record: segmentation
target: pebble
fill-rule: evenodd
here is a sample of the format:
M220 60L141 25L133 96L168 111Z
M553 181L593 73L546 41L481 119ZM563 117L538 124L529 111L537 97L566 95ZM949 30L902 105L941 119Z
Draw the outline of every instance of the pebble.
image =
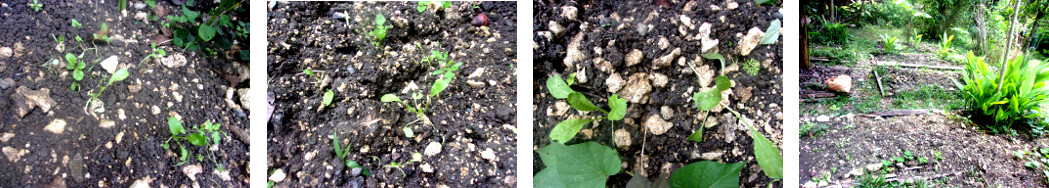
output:
M10 87L10 83L9 83L5 80L0 80L0 89L6 89Z
M725 136L726 143L731 143L735 140L736 136L737 124L737 118L730 113L725 113L721 116L720 129L721 133Z
M178 92L176 91L174 92L172 92L172 96L174 97L176 101L181 103L182 101L183 96Z
M101 119L99 122L99 127L104 128L113 128L111 127L115 126L115 122L111 120L107 119Z
M555 21L551 20L548 24L548 29L552 32L555 37L560 36L562 35L565 30L565 28Z
M64 132L64 128L67 124L65 120L61 119L54 119L46 126L45 126L43 130L51 132L55 134L61 134Z
M434 156L440 153L442 148L442 146L440 143L436 142L430 142L426 147L424 150L424 154L427 156Z
M487 160L492 161L496 159L496 157L493 150L491 148L487 148L487 149L481 152L481 156L482 158Z
M102 67L104 69L109 73L112 74L116 71L119 64L119 57L118 57L114 55L107 58L101 62L99 63Z
M12 94L12 98L16 100L13 101L21 101L21 103L16 102L17 108L17 112L20 118L24 117L27 114L33 109L39 106L44 113L49 112L51 108L57 104L50 96L50 89L44 88L37 90L31 90L23 86L19 86L14 94Z
M486 86L487 85L483 82L471 80L469 80L468 79L467 84L474 88L482 88Z
M486 69L484 68L476 68L475 71L470 74L469 75L467 78L475 78L480 76L484 73Z
M153 180L151 177L144 177L146 178L142 178L135 181L128 187L132 188L149 188L153 186L150 186L150 185Z
M605 85L607 86L607 90L611 93L615 93L622 89L624 85L624 81L622 77L617 73L612 73L605 81Z
M653 85L660 88L664 87L668 84L669 80L669 79L666 75L657 72L657 73L650 74L649 77Z
M188 176L191 181L196 181L196 175L202 172L202 167L198 164L195 164L191 165L187 165L182 168L182 172L187 176Z
M0 142L6 142L15 136L15 134L13 133L2 133L4 134L0 134Z
M629 150L629 148L632 142L630 134L630 132L623 128L619 129L614 132L614 142L619 149L624 150Z
M660 135L665 133L671 128L673 124L664 120L657 115L651 115L646 119L644 123L643 122L645 128L646 126L652 134L656 135Z
M675 48L672 52L659 58L654 61L653 62L653 66L652 68L657 70L662 67L670 65L677 57L681 55L682 52L680 48Z
M730 2L727 5L727 7L729 10L733 10L739 7L738 3L734 2Z
M21 42L17 42L14 44L13 51L13 57L18 58L25 54L25 52L26 50Z
M819 122L826 122L830 121L831 118L829 116L825 115L819 115L818 117L817 115L816 121Z
M643 73L635 73L629 77L626 86L617 93L625 99L627 99L630 103L641 104L647 103L647 95L651 92L652 88L650 84L648 79L647 74L642 72Z
M269 176L268 180L276 182L280 182L284 180L286 176L286 175L283 170L284 169L277 169Z
M0 58L8 58L12 56L13 55L13 51L12 48L8 47L0 47Z
M561 9L561 17L562 17L569 20L576 21L578 20L578 8L577 8L573 6L562 6Z
M20 158L22 155L26 154L27 150L21 150L13 148L9 146L5 146L4 148L0 149L4 154L9 161L12 162L17 162Z
M423 172L429 173L433 173L434 171L433 167L430 164L426 163L427 164L420 165L420 169L421 168Z
M699 38L701 41L701 53L717 53L717 47L719 40L715 38L710 37L710 35L713 31L712 28L712 24L708 22L704 22L699 28L699 33L696 38Z
M673 116L673 109L667 106L662 106L660 109L660 114L663 119L670 120Z
M240 98L239 102L240 102L242 108L246 110L250 110L250 88L242 88L236 90L237 93Z
M161 113L161 109L157 106L156 105L152 106L151 114L152 113L154 115L159 115Z
M643 55L642 51L637 49L633 49L632 51L627 54L625 58L627 65L628 66L632 66L638 64L642 61L643 57Z
M668 48L670 44L667 38L661 36L658 41L657 44L658 47L662 50L664 50Z
M178 68L185 65L187 61L186 57L183 55L178 53L175 53L171 54L167 54L169 55L162 58L159 58L160 64L162 64L169 68Z
M740 55L745 56L749 55L753 49L757 47L760 40L764 33L759 27L754 27L749 30L747 35L745 36L738 42L738 46L737 50Z
M703 153L700 158L704 160L713 161L720 159L720 157L724 155L725 153L724 151L718 150L719 151L714 151Z
M70 169L70 176L72 176L76 182L82 182L85 178L86 175L84 174L83 169L84 167L83 158L80 153L76 153L70 160L67 167Z

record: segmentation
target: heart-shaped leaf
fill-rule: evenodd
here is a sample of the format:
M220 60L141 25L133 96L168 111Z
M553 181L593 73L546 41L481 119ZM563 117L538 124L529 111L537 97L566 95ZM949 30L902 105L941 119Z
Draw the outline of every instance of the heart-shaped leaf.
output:
M607 118L610 120L615 121L623 119L625 117L628 106L626 99L619 98L616 94L613 94L609 97L608 102L610 109L609 113Z
M718 105L722 99L720 91L716 90L709 90L702 92L697 92L693 94L693 100L695 104L700 110L704 111L708 111L712 109Z
M731 88L731 81L728 77L721 75L716 77L716 84L717 90L722 91L726 90Z
M571 92L568 97L567 100L571 107L577 110L582 111L589 111L598 110L599 108L592 104L582 93L576 92Z
M547 168L541 171L551 170L555 172L540 172L547 173L542 176L537 176L537 181L547 185L559 183L563 185L568 185L572 187L593 187L597 188L604 187L609 176L618 174L621 169L621 161L616 151L609 147L593 142L588 142L569 146L558 143L552 143L541 149L538 152L543 162L546 164Z
M669 181L670 187L692 187L715 188L739 188L739 174L745 163L734 163L726 164L710 161L700 161L688 165L679 169L670 177Z

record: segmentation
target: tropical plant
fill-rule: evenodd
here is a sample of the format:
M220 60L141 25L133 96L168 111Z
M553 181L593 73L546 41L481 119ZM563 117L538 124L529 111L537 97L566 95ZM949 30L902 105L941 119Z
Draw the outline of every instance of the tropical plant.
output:
M951 49L952 41L954 37L954 35L949 35L949 37L947 33L944 33L940 43L940 49L938 53L938 58L946 60L948 56L950 56L954 51L955 50Z
M893 54L897 54L902 50L906 48L906 46L900 45L897 42L897 37L895 36L891 36L887 34L882 34L881 37L883 42L883 46L885 50L886 53Z
M970 118L976 124L997 132L1018 128L1032 129L1040 129L1039 124L1027 121L1042 117L1041 106L1049 95L1045 85L1049 77L1049 64L1031 60L1024 56L1016 57L1006 63L1000 86L998 85L999 74L989 69L982 58L976 56L970 51L967 56L965 72L962 79L964 83L955 83L961 90L966 102L971 109ZM1023 127L1018 125L1028 125Z

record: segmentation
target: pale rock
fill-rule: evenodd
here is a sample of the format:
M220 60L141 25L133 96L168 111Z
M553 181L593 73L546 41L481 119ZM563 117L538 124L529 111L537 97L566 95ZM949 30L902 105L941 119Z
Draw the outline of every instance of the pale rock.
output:
M708 152L701 154L701 159L711 161L715 161L721 158L725 153L724 151L718 150L719 151L714 151Z
M662 67L667 66L673 63L674 60L679 56L680 56L682 52L680 48L675 48L672 52L659 58L654 61L653 62L653 69L657 70Z
M189 165L183 166L182 171L186 176L188 176L191 181L196 181L196 175L202 172L202 167L198 164L192 164L194 165Z
M275 182L279 182L283 181L286 177L286 175L283 170L284 169L277 169L269 176L268 180Z
M150 185L153 180L151 177L144 177L146 178L142 178L135 181L128 187L133 188L150 188L153 186L150 186Z
M831 120L831 118L829 116L825 115L819 115L818 117L817 115L816 121L819 122L827 122Z
M492 161L496 159L496 157L493 150L491 148L487 148L487 149L481 152L481 156L484 160L485 159L489 161Z
M49 112L51 108L57 104L50 96L50 89L46 88L42 88L38 90L31 90L23 86L19 86L16 90L16 92L11 95L15 102L17 107L16 111L19 115L20 118L23 117L36 107L40 107L43 112Z
M159 115L161 112L161 110L158 106L154 105L151 109L151 113L154 115Z
M117 134L115 138L115 140L117 144L121 143L122 139L123 135L124 137L124 132L121 132Z
M611 93L615 93L622 89L624 85L624 81L622 77L617 73L612 73L605 81L605 85L606 85L609 92Z
M722 8L716 5L710 5L710 10L712 14L715 13L716 13L722 10Z
M619 96L620 96L627 100L631 103L638 104L642 104L647 103L648 94L651 92L652 88L647 77L647 73L635 73L629 77L627 83L623 89L618 92Z
M560 16L564 18L569 20L576 21L578 20L578 8L577 8L573 6L562 6L561 8L561 12Z
M16 42L13 47L13 57L18 58L25 54L26 53L26 49L24 47L23 43L19 42Z
M15 136L15 134L13 133L2 133L4 134L0 134L0 142L6 142Z
M225 169L224 171L220 171L216 169L217 170L213 170L213 174L217 175L221 180L226 181L230 181L231 179L231 178L229 174L229 169Z
M724 113L721 117L720 125L720 129L721 133L725 136L725 142L732 143L736 138L737 123L738 119L730 113Z
M481 88L485 87L485 83L483 82L471 80L469 80L468 79L467 84L474 88Z
M737 51L740 55L745 56L749 55L753 49L757 47L760 40L764 33L759 27L754 27L749 30L747 35L742 38L737 44Z
M668 39L666 37L662 37L662 35L657 42L657 46L662 50L664 50L668 48L670 44Z
M673 124L664 120L660 117L657 115L650 115L644 122L644 127L647 127L649 131L655 135L661 135L665 133L671 128Z
M660 109L660 115L663 119L670 120L673 116L674 112L672 108L668 106L662 106Z
M683 14L679 16L680 21L687 27L690 29L695 29L695 25L690 21L692 21L691 18Z
M632 66L638 64L642 61L643 57L643 55L642 51L637 49L633 49L632 51L628 53L625 57L625 60L627 64L627 66Z
M730 10L733 10L739 7L738 3L734 2L731 2L731 1L727 4L727 8Z
M127 118L124 110L122 109L118 109L118 118L121 120L126 120L126 118Z
M139 83L135 83L137 84L130 84L127 86L130 92L132 93L136 93L140 91L141 91L142 87L143 86Z
M425 147L424 152L424 154L431 157L436 155L440 153L443 145L437 142L431 142Z
M13 55L13 51L12 48L8 47L0 47L0 58L8 58L12 56Z
M119 58L114 55L107 58L101 62L99 63L102 67L105 70L111 74L112 74L117 70L119 63Z
M4 154L9 161L11 162L15 162L19 160L21 156L25 154L27 150L21 150L13 148L9 146L6 146L1 149Z
M548 28L550 31L555 37L560 36L562 35L565 30L565 28L555 21L554 20L550 20L548 23Z
M156 61L160 61L159 63L164 65L169 68L178 68L182 66L186 65L187 61L186 57L183 55L179 53L171 53L173 54L168 54L167 56L157 59L154 60Z
M242 88L236 90L237 93L240 98L239 102L240 102L242 108L246 110L250 110L250 88Z
M656 72L658 73L653 73L649 75L649 78L654 86L659 87L661 88L666 86L668 84L669 80L669 79L666 75Z
M713 87L714 83L714 81L716 78L716 73L710 65L704 65L706 64L699 66L698 66L695 73L698 75L698 79L701 87Z
M111 127L115 126L115 122L111 120L107 119L101 119L99 122L99 127L104 128L113 128Z
M475 71L470 74L469 75L467 78L475 78L480 76L484 73L486 69L484 68L476 68Z
M61 134L64 132L64 128L67 124L68 123L64 120L60 119L55 119L51 122L46 126L45 126L43 130L51 132L55 134Z
M714 127L716 124L717 126L718 121L716 117L712 118L706 118L706 119L703 125L705 126L703 127L708 129Z
M628 150L630 146L632 143L630 132L625 129L622 128L617 130L614 133L614 142L617 147L618 148L622 150Z
M566 56L563 61L567 67L574 67L575 62L583 60L586 56L583 50L580 50L580 46L585 32L580 32L573 37L572 37L569 43L566 48Z
M429 173L433 173L434 172L434 168L431 166L433 165L431 165L427 163L427 164L420 165L420 169L421 168L423 172Z
M701 41L701 53L716 53L717 46L719 42L719 40L715 38L710 37L710 34L713 33L712 24L708 22L704 22L699 28L699 33L696 38L699 38Z
M182 101L183 96L179 93L179 92L176 91L172 92L172 96L174 97L176 101L181 103Z
M148 14L144 12L138 12L134 15L134 19L148 24Z

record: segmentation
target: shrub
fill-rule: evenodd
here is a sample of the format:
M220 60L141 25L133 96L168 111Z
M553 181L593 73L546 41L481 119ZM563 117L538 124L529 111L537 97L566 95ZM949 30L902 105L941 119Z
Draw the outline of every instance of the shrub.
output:
M886 34L881 35L881 36L884 48L886 53L893 54L897 54L902 50L906 48L906 46L900 45L897 42L897 37L895 36L891 36L887 34Z
M851 37L844 25L840 23L836 23L824 20L822 24L824 30L815 32L810 32L810 36L812 36L813 42L820 44L844 44L848 42Z
M954 37L954 35L949 35L949 37L947 33L944 33L942 39L941 37L940 50L938 53L938 58L946 60L949 55L953 52L953 49L951 49L952 41Z
M1000 74L993 70L988 69L982 58L975 56L970 50L966 60L966 67L963 79L964 84L956 83L963 93L967 105L971 107L970 119L975 123L996 132L1019 128L1029 129L1039 125L1029 123L1029 120L1042 117L1040 107L1049 95L1045 89L1046 82L1049 78L1049 73L1046 69L1049 64L1045 64L1040 61L1032 61L1026 57L1021 56L1008 61L1005 67L1004 77L999 88L998 81ZM1025 123L1027 127L1017 126Z

